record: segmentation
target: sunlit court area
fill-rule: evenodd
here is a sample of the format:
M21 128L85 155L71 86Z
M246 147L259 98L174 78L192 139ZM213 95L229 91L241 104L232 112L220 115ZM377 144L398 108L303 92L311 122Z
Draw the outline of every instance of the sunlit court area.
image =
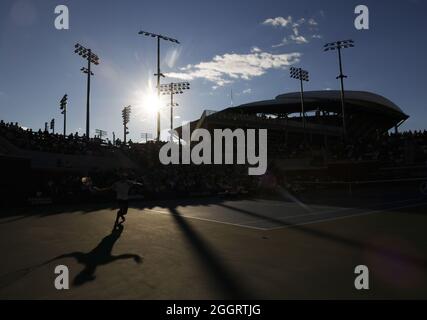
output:
M427 68L425 35L427 2L368 0L362 5L350 1L262 0L157 2L145 0L102 1L2 0L0 4L0 309L18 300L31 311L46 300L64 310L80 312L87 300L109 300L95 302L96 317L101 319L100 311L131 310L132 306L149 319L236 318L265 319L282 318L292 313L283 303L298 300L320 304L313 308L300 304L297 311L315 310L327 300L349 303L352 309L365 310L358 304L384 301L427 300L427 110L425 106L426 79L422 75Z

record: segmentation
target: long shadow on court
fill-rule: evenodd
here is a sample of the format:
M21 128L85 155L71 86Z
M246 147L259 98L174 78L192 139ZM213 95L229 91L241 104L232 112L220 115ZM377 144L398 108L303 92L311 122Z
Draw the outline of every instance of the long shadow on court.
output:
M352 195L345 189L321 189L309 190L293 196L303 203L313 205L319 205L335 207L344 207L353 209L374 209L380 203L384 203L401 199L413 199L417 197L423 197L427 199L427 195L421 195L418 191L417 187L405 187L405 192L402 192L399 185L388 187L388 191L383 189L379 190L372 187L355 187ZM0 225L6 224L25 219L28 217L36 217L43 218L59 214L90 214L102 210L114 210L117 208L115 200L100 200L100 202L82 203L68 204L58 204L44 205L36 207L16 208L0 208ZM212 196L191 198L153 199L131 201L130 206L139 209L159 207L161 208L195 206L208 206L236 200L249 199L246 197L240 197L218 196L214 195ZM294 202L289 198L285 198L280 195L274 195L272 191L267 194L260 197L262 198L287 202Z
M401 252L398 252L392 249L379 246L371 243L355 240L331 233L328 233L318 230L301 225L292 224L282 220L267 216L244 209L225 204L217 204L219 206L259 219L274 223L282 226L291 228L300 232L308 234L316 237L348 246L366 250L389 257L398 257L406 261L417 265L424 268L427 268L427 259L414 256L407 255Z
M7 224L16 221L22 220L30 217L34 217L43 218L59 214L86 214L94 212L105 209L115 209L117 205L113 202L104 202L106 201L98 203L88 203L66 204L53 204L36 206L32 207L10 208L0 208L0 218L5 219L5 220L0 222L0 224Z
M86 253L77 251L61 255L40 264L18 270L0 277L0 289L10 285L34 271L55 261L68 258L73 258L80 264L84 265L84 269L73 279L73 285L80 286L96 278L95 273L97 268L119 260L133 259L138 264L142 263L142 259L139 255L126 253L116 256L112 255L112 250L115 244L122 234L124 227L121 225L115 226L111 233L102 239L100 243L92 250Z
M102 239L101 241L94 249L87 253L77 251L61 255L49 261L50 262L67 258L73 258L80 264L84 265L84 269L74 278L73 285L78 286L85 284L87 282L95 280L96 276L95 275L96 269L100 266L106 265L119 260L133 259L138 264L142 263L142 259L139 255L126 253L116 256L112 255L112 250L116 242L120 237L123 231L124 227L120 224L119 226L115 226L111 233Z
M101 210L117 210L117 203L114 201L103 201L98 203L57 204L39 206L37 207L15 208L0 208L0 218L5 220L0 221L0 225L10 223L32 217L44 218L60 214L91 214ZM241 200L241 197L232 197L213 196L209 197L187 198L156 200L152 199L146 200L130 200L130 207L141 209L151 209L157 207L167 208L181 206L207 206L226 201Z
M189 223L183 218L175 207L170 207L169 209L173 218L180 229L186 236L189 242L205 268L209 271L213 282L227 299L250 299L251 297L248 290L243 286L242 282L238 280L238 276L233 272L221 261L221 257L216 254L214 249L209 245L197 231L193 229Z

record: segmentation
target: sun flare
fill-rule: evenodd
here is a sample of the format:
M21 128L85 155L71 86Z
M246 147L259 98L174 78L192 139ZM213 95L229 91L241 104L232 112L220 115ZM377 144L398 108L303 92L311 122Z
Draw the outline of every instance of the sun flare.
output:
M161 101L157 95L157 91L150 85L145 88L146 89L135 91L135 100L134 104L140 113L146 115L153 115L157 113L160 109L161 105Z

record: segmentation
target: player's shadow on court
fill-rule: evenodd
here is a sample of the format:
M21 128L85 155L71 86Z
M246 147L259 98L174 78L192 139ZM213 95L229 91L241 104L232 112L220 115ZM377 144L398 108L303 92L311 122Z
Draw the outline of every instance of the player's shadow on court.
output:
M74 278L73 285L78 286L85 284L87 282L95 280L96 276L95 275L96 269L100 266L106 265L118 260L132 259L138 264L142 263L142 259L139 255L133 254L123 254L116 256L112 255L112 250L116 242L120 237L124 229L123 225L115 225L111 233L102 239L101 241L94 249L87 253L79 252L73 252L59 256L51 260L52 261L67 258L74 258L80 264L84 265L84 269Z

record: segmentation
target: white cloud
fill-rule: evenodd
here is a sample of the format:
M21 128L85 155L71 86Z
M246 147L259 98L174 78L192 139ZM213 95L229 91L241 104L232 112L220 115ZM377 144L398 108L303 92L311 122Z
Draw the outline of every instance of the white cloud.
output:
M264 25L268 25L277 26L286 27L291 24L293 20L291 16L288 16L288 18L280 17L266 19L263 23Z
M252 50L250 54L227 54L215 56L211 61L203 62L193 65L188 65L180 69L180 72L175 72L167 73L166 76L187 81L193 80L198 78L207 80L215 83L214 89L219 86L223 86L229 84L238 79L249 80L254 77L261 76L271 69L281 69L300 61L301 54L297 52L282 54L274 54L263 52L258 47L256 51Z
M304 18L300 18L298 21L292 24L292 27L295 28L299 27L305 24L306 23L306 19Z
M242 91L244 92L241 93L245 94L249 94L253 91L251 90L253 89L249 88Z
M262 50L258 47L254 46L253 48L252 46L251 52L254 53L262 52Z
M291 35L290 38L293 41L298 44L304 44L309 42L305 37L300 35L300 36Z
M165 59L165 61L169 68L173 68L175 65L181 53L181 49L179 48L173 48L167 52Z
M312 26L317 26L318 24L318 23L314 18L310 18L308 21L308 24Z
M307 18L301 18L295 21L291 15L286 18L282 17L271 18L267 19L262 23L265 25L269 25L278 27L282 27L290 30L290 34L284 37L281 43L273 45L274 48L283 46L291 43L300 44L305 44L309 43L309 39L319 39L321 36L317 34L308 36L301 35L301 27L308 32L318 31L318 22L313 18L305 19Z

